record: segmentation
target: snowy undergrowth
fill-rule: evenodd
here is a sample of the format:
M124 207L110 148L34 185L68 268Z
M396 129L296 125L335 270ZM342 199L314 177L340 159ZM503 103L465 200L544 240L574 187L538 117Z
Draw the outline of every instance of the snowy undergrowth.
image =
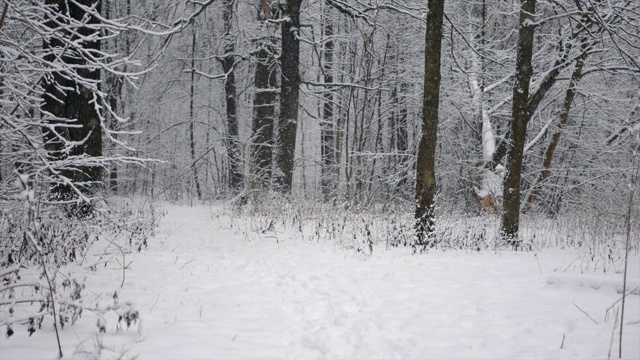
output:
M352 249L359 253L371 255L374 245L383 245L387 248L407 245L412 241L414 217L407 209L389 209L382 206L365 209L354 210L345 205L335 205L311 201L288 202L281 199L264 200L242 205L226 205L222 214L217 210L215 216L225 218L224 225L247 238L272 239L278 242L288 237L314 242L330 242L347 249ZM618 216L572 214L552 219L542 216L522 216L520 236L524 250L537 250L549 248L569 248L578 249L581 255L572 266L582 272L619 272L623 267L625 236L624 220ZM470 216L462 213L449 212L438 214L436 231L437 241L436 249L447 250L488 251L507 250L511 248L499 239L499 215ZM636 255L640 250L640 225L637 220L632 225L630 251Z
M10 339L15 333L26 331L31 336L45 327L52 326L60 330L73 325L87 312L94 313L94 328L99 334L107 331L108 318L115 318L112 322L120 326L130 326L139 319L137 311L130 301L119 299L115 287L106 294L102 288L97 290L87 285L87 278L104 269L119 269L124 284L130 254L138 252L147 247L149 237L153 235L161 216L154 205L146 202L115 199L96 204L96 211L92 216L80 218L68 216L56 206L46 206L38 204L30 197L24 199L24 206L0 213L0 280L0 327L5 338Z
M115 319L102 334L95 329L97 314L86 314L73 326L60 332L66 358L212 359L217 358L355 358L520 359L543 358L565 359L606 358L617 351L621 275L609 270L584 271L579 264L584 252L575 248L544 248L526 252L457 250L451 247L431 250L428 254L412 255L409 248L387 246L384 240L375 242L370 253L357 252L347 241L335 242L301 235L300 230L287 224L301 224L289 218L283 225L273 218L231 214L228 208L215 207L163 205L167 212L144 252L128 254L126 277L122 289L122 268L110 265L95 273L89 268L75 268L77 275L86 275L87 289L94 289L85 297L104 304L112 304L115 287L120 298L132 300L142 320L128 328L115 329ZM26 330L0 342L2 358L52 358L56 351L50 324L29 338ZM640 358L640 298L634 291L629 292L624 324L623 359ZM639 286L640 257L635 252L630 256L630 291ZM370 236L383 239L384 235L373 229Z

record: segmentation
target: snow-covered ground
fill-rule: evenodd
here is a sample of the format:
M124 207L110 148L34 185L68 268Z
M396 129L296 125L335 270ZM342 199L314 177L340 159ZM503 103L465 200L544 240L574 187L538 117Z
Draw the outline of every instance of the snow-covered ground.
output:
M61 333L65 358L113 358L166 359L261 358L472 359L606 359L611 349L611 358L617 358L619 329L614 326L622 275L614 273L580 273L586 268L585 259L577 250L547 250L536 252L469 252L432 250L429 254L412 255L408 249L375 247L371 258L329 243L309 243L285 234L250 241L228 229L225 218L214 216L209 208L166 205L167 213L145 252L128 255L124 288L120 289L122 269L112 265L95 273L82 269L88 277L84 300L87 304L108 304L113 302L113 291L117 289L119 301L133 301L142 321L127 329L125 325L116 330L117 318L107 316L107 333L98 335L95 314L86 312L74 327L66 327ZM0 337L0 356L2 360L15 359L55 358L57 352L50 318L30 339L24 327L16 327L17 333L10 338ZM637 289L627 299L623 343L623 359L640 359L640 297ZM640 285L640 257L635 253L630 259L628 292Z

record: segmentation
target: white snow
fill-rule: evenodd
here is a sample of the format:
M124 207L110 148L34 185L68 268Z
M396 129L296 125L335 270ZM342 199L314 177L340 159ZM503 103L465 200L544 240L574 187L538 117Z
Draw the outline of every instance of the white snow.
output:
M231 232L229 220L205 207L186 207L166 205L168 212L146 251L126 257L127 269L124 289L119 289L123 269L111 265L94 273L83 270L88 277L84 299L87 304L109 304L115 289L121 302L133 301L143 321L127 329L125 325L116 331L116 319L107 317L107 334L97 335L97 315L86 312L74 327L67 327L61 332L65 358L125 358L154 359L272 358L517 359L607 359L613 330L612 357L617 358L617 334L612 313L607 311L621 296L616 289L621 273L580 274L580 266L572 265L579 254L577 250L547 250L539 252L444 252L437 250L421 255L412 255L404 248L386 250L383 246L376 246L370 258L327 242L310 243L286 234L249 241L235 225ZM56 357L56 347L50 319L46 319L44 327L29 338L24 328L15 326L17 333L11 338L0 337L0 359L50 359ZM640 359L640 324L640 296L631 294L627 299L624 331L623 359ZM640 258L635 253L630 258L629 274L638 279ZM611 286L579 286L595 282L594 277Z

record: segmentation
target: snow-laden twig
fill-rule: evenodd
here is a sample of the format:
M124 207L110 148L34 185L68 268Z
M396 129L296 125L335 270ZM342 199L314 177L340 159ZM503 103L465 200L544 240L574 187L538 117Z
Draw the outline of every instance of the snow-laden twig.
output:
M625 252L623 278L623 295L621 307L620 320L619 347L619 358L622 358L622 342L624 322L625 303L626 295L625 297L627 282L628 258L630 245L631 223L632 220L631 215L633 207L633 203L635 188L640 171L640 164L637 162L638 152L636 148L632 157L632 168L635 174L632 174L631 182L629 186L630 190L628 208L626 216L626 231ZM640 147L639 143L638 147Z
M585 315L592 321L597 325L599 325L600 324L587 313L576 304L574 303L572 304L581 312Z

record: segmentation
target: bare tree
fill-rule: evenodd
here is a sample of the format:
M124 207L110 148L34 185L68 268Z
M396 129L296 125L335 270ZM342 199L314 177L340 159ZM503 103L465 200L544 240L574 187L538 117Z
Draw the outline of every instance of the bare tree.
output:
M276 178L276 185L279 191L290 194L292 188L295 154L298 117L300 76L299 72L300 58L300 41L299 37L300 25L300 9L303 0L286 0L283 6L281 28L281 42L282 50L280 58L281 62L281 75L280 112L278 122L279 135L277 145L276 161L278 168Z
M322 108L321 131L321 188L326 201L330 196L334 192L337 178L336 173L336 145L335 130L334 109L335 103L333 90L330 87L325 89ZM325 2L323 14L322 25L324 45L323 72L325 86L330 86L334 81L333 69L334 63L334 55L335 43L333 38L334 34L334 26L329 4Z
M101 0L79 0L75 2L68 2L60 0L48 0L44 3L52 9L45 24L51 31L59 31L69 27L73 29L69 40L84 39L81 47L69 49L63 38L54 37L45 39L43 44L46 54L44 60L53 64L58 57L66 65L75 69L77 77L71 79L63 72L55 71L43 77L44 96L41 108L48 126L42 131L48 156L51 162L62 161L69 157L79 158L86 156L99 158L102 154L102 135L101 118L97 110L98 101L91 88L96 88L100 82L100 69L90 67L88 58L100 57L99 27L93 26L101 22L93 12L100 13ZM54 183L51 189L51 197L56 200L68 201L74 199L77 195L68 182L73 182L89 195L97 191L101 186L102 166L95 164L70 168L66 167L58 170L62 181Z
M529 87L533 71L532 62L535 27L534 19L536 8L536 0L521 0L519 36L516 59L515 80L513 91L511 127L512 138L509 147L505 178L503 187L504 195L504 206L501 221L501 237L516 248L519 244L518 236L520 213L520 186L524 148L526 138L527 126L532 114L529 104Z
M223 5L224 32L223 36L224 45L224 56L220 59L225 76L224 82L227 126L227 150L229 161L229 187L232 192L236 192L243 187L243 167L241 149L239 140L237 112L237 98L235 70L236 63L235 46L235 35L233 31L233 21L235 0L224 0Z
M189 141L190 159L192 178L193 183L194 183L198 200L202 200L202 191L197 168L196 150L195 131L195 108L196 72L195 61L197 38L197 33L195 25L192 29L191 58L190 85L189 94Z
M272 12L266 0L262 0L262 15L259 14L259 20L263 22L260 28L262 33L258 36L254 80L253 116L251 142L251 181L249 185L256 189L269 189L271 185L273 165L274 127L276 112L276 102L279 90L277 86L277 64L275 39L269 32L268 24L263 20L270 20Z
M425 53L425 61L422 135L420 140L417 160L415 221L416 233L414 248L422 250L435 242L435 197L437 189L436 184L435 163L440 95L441 71L441 51L444 5L444 0L429 0L428 7Z

